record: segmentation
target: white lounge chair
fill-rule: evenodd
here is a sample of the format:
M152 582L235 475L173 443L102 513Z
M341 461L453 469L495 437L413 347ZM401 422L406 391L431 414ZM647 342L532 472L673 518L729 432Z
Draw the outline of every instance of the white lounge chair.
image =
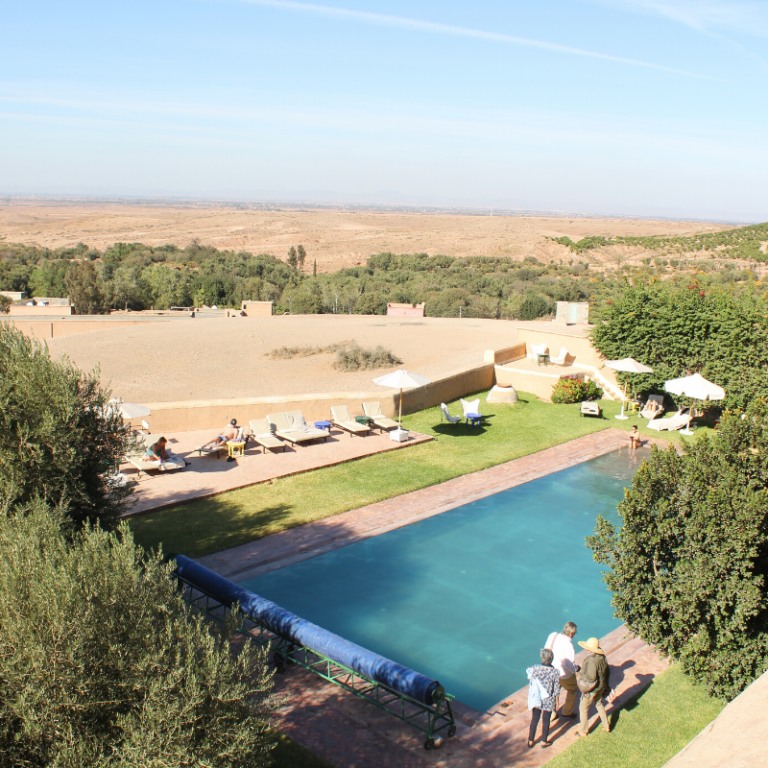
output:
M224 441L216 444L208 443L197 447L193 450L198 452L198 456L207 455L216 455L217 460L219 458L221 453L229 453L228 441ZM232 442L241 442L243 439L244 427L239 427L236 435Z
M370 427L356 421L351 417L347 406L331 406L332 423L350 434L350 436L359 435L361 436L370 432Z
M441 420L444 418L448 423L453 424L460 422L462 417L458 416L451 416L445 403L440 403L441 415Z
M380 402L367 402L362 404L364 414L372 419L372 424L383 431L387 431L398 427L397 421L387 417L381 412Z
M540 355L547 354L548 349L546 343L543 343L539 345L531 345L531 351L534 358L536 358Z
M164 435L161 434L138 435L132 451L124 459L137 470L137 477L141 479L141 473L150 470L155 470L163 472L183 469L185 465L184 460L176 461L159 461L147 460L145 457L146 451Z
M595 416L600 417L602 416L602 412L598 402L594 401L585 401L581 403L580 414L582 416Z
M649 395L645 404L639 414L641 418L647 418L652 420L664 413L663 395Z
M308 426L300 411L268 414L267 419L270 424L275 426L274 435L293 444L304 444L316 439L328 439L329 433L324 430Z
M262 452L265 453L267 449L274 450L282 448L284 452L287 448L286 442L277 437L272 433L269 421L267 418L250 420L249 425L251 432L249 437L262 447Z
M659 431L669 431L678 430L689 427L693 416L689 413L678 412L665 418L656 418L649 421L647 428Z
M469 413L479 413L479 408L480 400L479 398L472 401L466 401L463 399L459 399L463 409L463 414L465 419Z
M553 364L560 365L564 365L569 354L567 349L564 347L562 347L557 357L550 357L549 362Z

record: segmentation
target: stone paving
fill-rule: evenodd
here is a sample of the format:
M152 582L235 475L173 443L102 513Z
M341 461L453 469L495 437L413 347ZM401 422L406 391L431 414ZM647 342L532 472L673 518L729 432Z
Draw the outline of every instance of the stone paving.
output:
M187 459L191 465L179 471L142 473L139 480L136 470L127 463L120 470L128 479L137 482L136 502L127 516L136 515L278 478L301 473L350 461L383 452L412 446L431 441L432 437L411 431L409 441L402 443L393 442L386 433L372 432L364 436L353 436L334 428L329 438L275 452L265 451L251 442L243 457L228 463L225 452L219 459L213 454L198 456L193 448L215 438L215 430L197 431L168 435L170 451Z
M527 687L516 692L484 713L454 701L458 733L435 752L423 750L423 734L306 671L294 668L276 680L276 691L286 698L277 716L277 727L339 768L428 768L507 768L511 765L541 766L576 740L574 720L558 720L551 730L552 747L544 749L538 744L529 751L526 746L528 724ZM626 431L607 429L514 461L288 531L199 559L203 564L237 582L419 520L615 450L628 451ZM612 668L611 683L618 697L607 709L612 718L620 717L620 706L649 683L669 665L653 649L621 627L600 640Z

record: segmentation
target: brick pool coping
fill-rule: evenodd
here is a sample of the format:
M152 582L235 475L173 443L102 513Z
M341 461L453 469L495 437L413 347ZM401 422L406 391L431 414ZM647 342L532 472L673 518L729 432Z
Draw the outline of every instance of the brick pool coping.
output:
M454 701L458 733L435 752L423 750L424 735L348 693L298 668L277 678L275 691L286 698L276 717L276 727L339 768L360 768L364 766L408 768L507 768L511 765L541 766L575 742L575 720L558 721L551 731L552 747L527 749L527 686L483 713ZM616 450L629 450L627 432L611 428L512 461L313 523L199 559L202 563L232 580L242 581L420 520ZM655 650L620 627L600 640L613 670L611 682L618 696L608 710L610 717L669 665ZM648 442L666 445L665 441L652 439Z

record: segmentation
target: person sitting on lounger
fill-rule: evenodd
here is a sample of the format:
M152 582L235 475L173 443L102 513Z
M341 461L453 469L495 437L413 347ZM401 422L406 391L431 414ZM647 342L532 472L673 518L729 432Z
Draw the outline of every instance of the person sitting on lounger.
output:
M146 461L156 461L160 463L182 463L186 466L190 464L183 458L172 453L167 450L167 439L163 436L158 439L154 444L147 448L146 452L144 457Z
M221 445L225 445L228 441L236 439L239 431L236 419L232 419L227 427L224 428L221 433L217 435L215 439L202 446L203 450L209 450Z

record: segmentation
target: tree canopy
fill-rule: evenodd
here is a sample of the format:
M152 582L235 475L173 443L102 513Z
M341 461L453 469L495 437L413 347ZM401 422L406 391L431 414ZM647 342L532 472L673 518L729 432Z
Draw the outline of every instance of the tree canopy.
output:
M268 717L275 704L270 695L271 675L266 672L264 651L247 643L236 657L231 654L229 633L190 613L175 590L170 568L158 555L146 556L134 543L125 523L115 534L88 527L70 537L64 535L65 515L38 502L0 515L0 627L0 766L39 768L135 768L159 767L252 768L269 765Z
M78 525L97 521L105 528L111 527L126 508L130 491L111 482L109 477L129 445L129 432L119 413L106 406L111 393L100 387L98 372L83 373L67 360L53 361L46 346L29 338L7 325L0 325L0 495L6 505L24 504L39 496L53 505L64 505L71 519Z
M768 667L768 455L768 408L764 401L754 401L745 413L726 413L715 436L689 445L682 456L671 446L666 452L654 447L650 459L642 464L619 509L621 528L599 517L594 534L588 541L597 561L609 567L603 576L612 594L616 615L645 640L681 663L684 669L716 696L732 699Z
M663 392L664 381L697 372L725 389L727 397L723 404L732 407L744 407L755 396L768 398L768 306L763 296L714 288L706 289L695 282L684 285L656 282L646 285L628 285L597 313L597 323L591 334L593 344L608 359L634 358L654 369L653 374L631 375L630 382L633 388L643 393Z

